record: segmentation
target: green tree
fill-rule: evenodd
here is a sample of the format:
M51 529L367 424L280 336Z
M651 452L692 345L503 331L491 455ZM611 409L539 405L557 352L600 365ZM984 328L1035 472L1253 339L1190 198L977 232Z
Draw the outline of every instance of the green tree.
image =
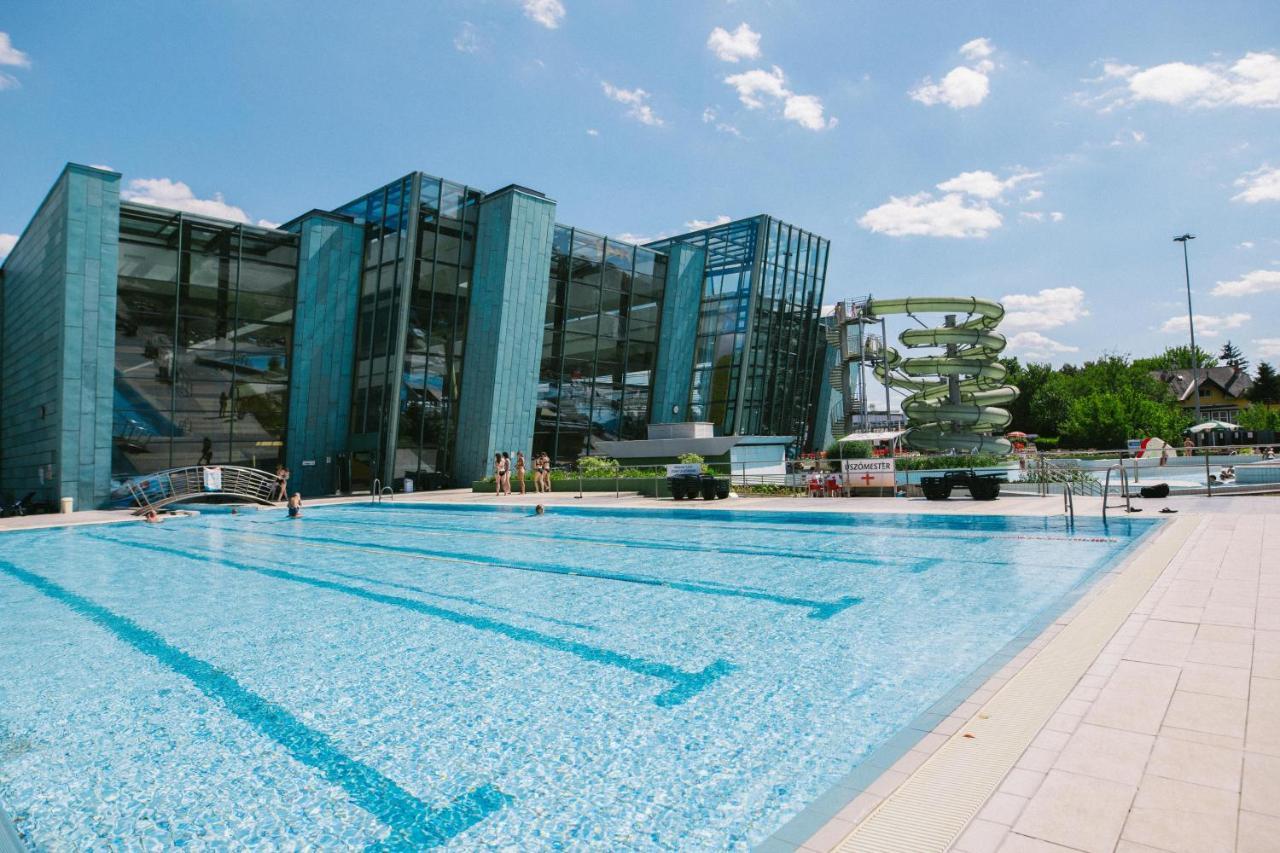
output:
M1280 403L1280 378L1273 367L1268 362L1260 362L1253 383L1246 396L1252 403Z
M1160 355L1133 360L1133 366L1141 370L1150 371L1170 371L1182 369L1191 369L1191 351L1189 345L1167 347ZM1208 367L1217 366L1218 360L1213 354L1197 346L1196 350L1199 355L1199 367Z
M1249 363L1240 350L1229 339L1223 346L1218 358L1226 365L1242 371L1247 371Z
M1000 359L1007 371L1005 382L1018 388L1019 394L1015 400L1004 406L1011 414L1012 418L1009 429L1032 433L1040 433L1036 421L1032 414L1032 401L1036 395L1055 374L1053 367L1049 364L1032 362L1022 365L1016 357Z
M1258 431L1275 431L1280 432L1280 409L1269 409L1265 404L1255 404L1239 412L1238 425L1244 429Z

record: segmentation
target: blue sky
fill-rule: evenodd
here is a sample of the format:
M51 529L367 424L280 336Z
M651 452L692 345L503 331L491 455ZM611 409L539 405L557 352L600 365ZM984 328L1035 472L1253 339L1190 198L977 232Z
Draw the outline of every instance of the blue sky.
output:
M0 17L0 253L8 251L65 161L107 165L123 173L125 191L140 199L253 221L280 222L313 207L332 207L415 168L491 190L513 181L542 190L559 202L559 221L604 233L650 238L687 230L689 223L767 212L832 239L826 301L857 295L967 294L1006 299L1011 351L1025 357L1077 362L1110 350L1145 355L1186 339L1182 257L1171 236L1190 230L1197 333L1208 348L1232 339L1253 359L1280 360L1280 11L1274 3L1132 4L1077 2L1069 5L824 2L622 2L618 0L454 0L355 4L323 2L58 3L8 0Z

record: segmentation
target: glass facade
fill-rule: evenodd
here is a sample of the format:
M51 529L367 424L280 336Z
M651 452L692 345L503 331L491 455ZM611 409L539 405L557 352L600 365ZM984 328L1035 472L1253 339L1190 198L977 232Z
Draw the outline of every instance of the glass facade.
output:
M689 420L713 422L720 434L794 435L802 446L809 440L814 399L818 320L824 286L829 241L765 215L737 221L651 244L659 250L677 241L700 247L707 253L688 407Z
M766 236L758 280L759 284L748 356L740 422L743 434L794 435L802 445L807 443L815 401L814 394L817 351L821 348L819 320L825 278L829 240L772 218L766 218Z
M125 203L121 205L116 332L112 469L116 477L205 462L270 468L282 460L288 405L289 366L298 250L298 235Z
M556 462L570 462L592 450L594 440L643 439L646 433L667 263L665 254L558 224L554 231L533 448L535 453L546 451Z
M409 476L421 481L427 474L450 476L459 396L461 392L463 352L481 192L416 172L336 210L365 225L366 236L357 338L357 357L352 403L352 477L355 487L367 487L374 478Z

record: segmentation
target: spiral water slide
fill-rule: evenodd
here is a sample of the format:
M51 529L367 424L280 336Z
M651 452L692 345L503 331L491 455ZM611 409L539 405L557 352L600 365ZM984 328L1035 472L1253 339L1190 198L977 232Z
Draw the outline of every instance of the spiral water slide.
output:
M1007 439L989 434L1009 426L1011 414L1001 406L1016 400L1019 389L1003 382L1007 370L997 361L1006 344L1006 338L994 330L1006 312L1000 303L969 297L914 297L902 299L871 299L864 308L866 315L876 318L892 315L944 314L944 325L906 330L898 336L904 348L945 347L945 354L903 357L896 349L885 344L883 354L868 352L876 359L873 371L878 380L890 387L911 392L901 405L910 425L902 440L912 449L934 451L961 450L965 451L1009 453L1012 445ZM959 314L967 315L960 323L954 320Z

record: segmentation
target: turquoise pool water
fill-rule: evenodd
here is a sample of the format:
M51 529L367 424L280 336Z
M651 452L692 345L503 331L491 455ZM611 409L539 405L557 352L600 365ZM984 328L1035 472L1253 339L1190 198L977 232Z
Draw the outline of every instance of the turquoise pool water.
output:
M551 509L543 518L521 510L380 505L312 508L297 522L275 511L171 520L162 525L76 527L0 535L0 805L34 849L224 845L397 849L746 849L771 835L844 778L997 655L1030 634L1153 525L1150 521L1081 522L1070 532L1059 519Z

